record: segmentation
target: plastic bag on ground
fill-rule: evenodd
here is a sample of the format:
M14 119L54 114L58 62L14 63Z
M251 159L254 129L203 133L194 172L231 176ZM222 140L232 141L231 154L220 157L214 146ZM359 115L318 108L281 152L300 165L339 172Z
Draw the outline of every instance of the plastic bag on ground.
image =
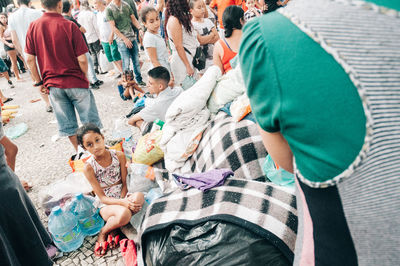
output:
M99 53L99 64L102 71L103 72L107 72L113 69L114 67L112 63L108 61L108 60L103 50L102 49Z
M6 129L5 131L5 135L10 139L15 139L23 135L27 132L28 128L28 125L25 123L20 123L16 125Z
M289 187L293 188L295 184L294 175L286 171L278 166L272 159L270 155L268 155L265 162L263 166L263 171L266 175L269 180L274 183L281 186Z
M129 165L131 171L127 179L127 183L128 191L129 193L140 192L148 192L150 189L158 187L157 183L155 182L154 181L154 169L150 166L142 164L133 163Z
M143 254L147 265L222 265L256 265L287 266L291 264L281 251L266 239L248 230L234 224L220 221L209 221L195 225L176 224L172 225L167 228L147 233L142 239Z
M133 162L141 164L151 165L157 162L163 158L165 153L160 149L159 144L163 133L159 130L147 134L140 138L137 145L134 153L132 157Z

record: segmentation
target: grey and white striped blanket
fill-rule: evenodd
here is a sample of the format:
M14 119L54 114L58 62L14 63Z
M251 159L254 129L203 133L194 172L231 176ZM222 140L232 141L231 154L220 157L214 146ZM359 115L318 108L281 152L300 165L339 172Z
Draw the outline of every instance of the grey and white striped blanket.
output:
M281 250L290 261L293 261L293 252L296 240L297 224L296 201L295 197L292 191L275 185L271 183L263 183L255 181L232 178L229 178L223 186L214 188L206 192L202 192L194 188L184 191L178 190L153 202L148 209L144 218L139 234L141 242L143 241L145 236L157 230L164 229L173 224L182 224L193 225L211 220L224 221L236 224L253 232L271 241L275 246ZM143 254L142 243L139 243L139 257L143 258L146 254ZM143 264L143 260L138 260Z

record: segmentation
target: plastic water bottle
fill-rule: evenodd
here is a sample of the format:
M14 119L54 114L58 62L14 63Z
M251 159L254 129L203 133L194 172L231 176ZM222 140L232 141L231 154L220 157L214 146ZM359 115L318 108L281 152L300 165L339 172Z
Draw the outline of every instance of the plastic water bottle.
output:
M145 197L145 201L149 204L151 204L154 200L159 198L163 196L163 193L161 189L159 188L154 188L150 190Z
M63 211L59 206L53 208L51 213L49 219L48 227L54 242L57 247L63 252L70 252L77 249L82 245L84 240L84 236L82 233L76 217L72 213Z
M87 197L80 193L76 197L72 202L70 206L70 211L74 214L77 219L83 234L90 236L97 234L101 229L104 225L104 220L100 217L98 209L93 205L94 199Z

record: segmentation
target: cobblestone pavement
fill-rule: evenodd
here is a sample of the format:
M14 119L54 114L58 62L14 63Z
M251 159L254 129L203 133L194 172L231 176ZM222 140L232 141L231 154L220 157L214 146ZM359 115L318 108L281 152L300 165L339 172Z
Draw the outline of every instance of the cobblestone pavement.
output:
M57 125L54 114L46 112L43 100L33 103L29 101L40 98L38 91L33 86L29 76L26 72L23 76L24 82L17 82L12 78L16 88L9 88L4 78L0 79L0 88L5 96L14 98L8 105L20 105L17 115L4 129L22 122L26 123L29 128L26 134L14 140L19 149L16 165L16 173L20 178L28 181L34 187L28 194L36 207L43 223L47 226L47 218L40 204L40 192L45 186L62 179L72 172L68 164L68 160L75 152L68 138L60 138L56 141L52 140L58 134ZM105 139L110 138L114 125L115 120L127 114L134 105L130 102L121 100L118 94L116 85L117 81L110 73L97 77L105 82L99 90L93 90L99 112L105 131ZM66 254L55 261L55 265L124 265L119 249L111 250L102 258L97 257L92 253L97 236L93 237L86 237L84 244L79 250ZM146 73L146 63L141 72Z

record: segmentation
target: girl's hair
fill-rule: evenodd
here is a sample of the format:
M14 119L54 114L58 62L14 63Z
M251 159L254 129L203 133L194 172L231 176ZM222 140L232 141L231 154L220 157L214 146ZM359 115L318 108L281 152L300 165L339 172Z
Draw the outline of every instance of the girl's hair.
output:
M123 74L125 77L130 76L131 77L131 81L134 77L134 75L132 70L125 70Z
M187 0L167 0L166 3L165 24L165 30L167 27L167 25L169 17L172 16L176 17L183 26L188 33L192 33L192 25L191 21L192 17L190 13L190 10L189 5ZM165 34L168 38L168 34L166 30Z
M156 12L157 13L156 9L152 7L145 7L141 10L140 15L140 17L144 24L145 23L146 23L147 18L146 18L148 14L152 12Z
M8 18L7 14L5 13L0 13L0 16L6 16L4 17ZM1 21L0 24L0 25L5 26ZM7 22L7 24L8 24L8 23Z
M242 21L244 16L244 12L242 8L234 5L231 5L226 8L223 14L222 19L225 32L224 33L225 37L227 38L231 37L232 34L234 29L236 29L241 30L243 25L242 26Z
M201 0L189 0L189 5L190 9L193 9L196 2Z
M277 1L268 0L264 0L265 4L269 7L268 8L264 13L268 13L272 12L281 7L283 7L279 5L278 6Z
M100 129L95 124L91 123L86 123L78 129L76 133L77 137L78 144L84 148L83 143L83 137L88 133L93 132L91 133L96 133L100 135L102 135Z

